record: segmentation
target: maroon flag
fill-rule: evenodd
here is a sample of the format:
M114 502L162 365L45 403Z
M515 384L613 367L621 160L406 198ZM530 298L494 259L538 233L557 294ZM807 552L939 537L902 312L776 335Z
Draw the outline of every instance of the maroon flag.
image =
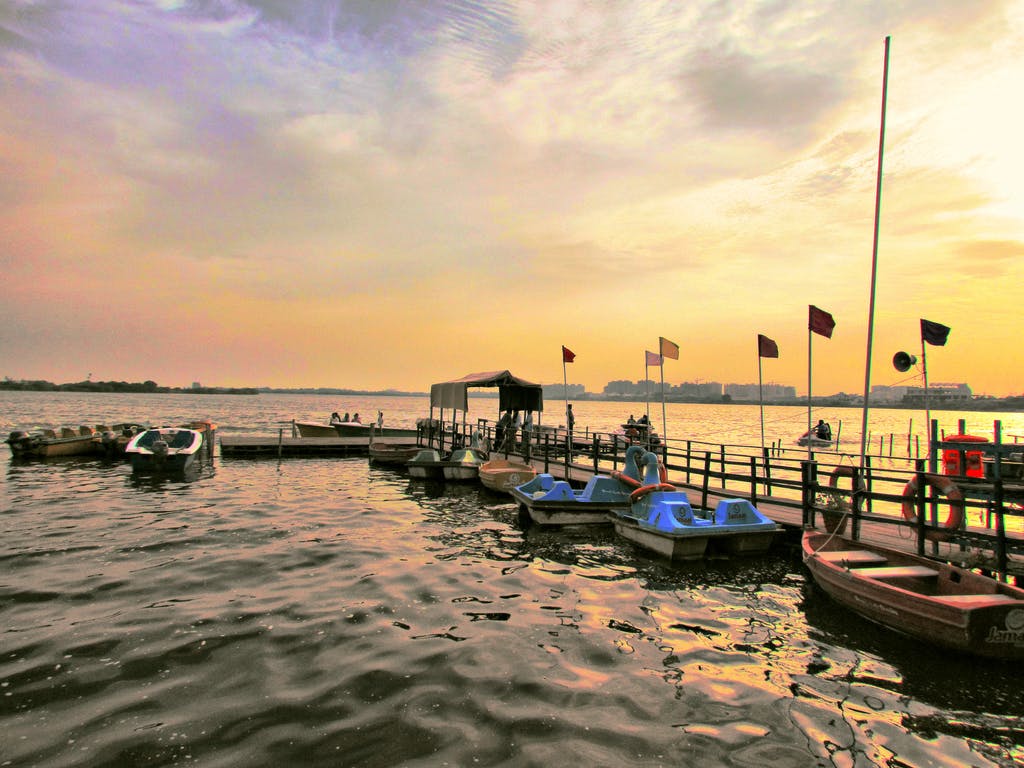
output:
M563 359L563 363L570 363L574 362L575 356L573 352L563 345L562 347Z
M921 319L920 322L922 340L932 345L941 346L945 345L951 328L936 322Z
M653 352L649 351L645 351L646 357L646 366L660 366L662 363L662 358L660 354Z
M835 325L835 320L831 314L812 305L809 305L809 330L830 339Z
M660 347L659 349L661 357L679 360L679 349L678 345L668 340L663 337L659 337Z
M758 334L758 351L759 357L774 358L779 358L779 353L777 343L773 340L761 334Z

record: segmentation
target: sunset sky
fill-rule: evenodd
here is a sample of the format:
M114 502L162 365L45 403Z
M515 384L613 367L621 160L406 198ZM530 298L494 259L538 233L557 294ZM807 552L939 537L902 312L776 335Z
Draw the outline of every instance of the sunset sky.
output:
M756 334L776 339L782 356L764 361L764 380L807 389L808 303L832 312L837 322L832 339L813 337L814 394L863 391L885 36L892 37L874 340L873 384L921 384L918 372L898 374L889 362L897 349L920 355L920 317L953 327L946 347L928 347L929 382L968 382L977 394L1024 393L1021 311L1024 289L1024 2L942 0L808 3L632 0L519 2L344 0L4 0L0 5L0 361L0 376L57 381L153 379L165 385L388 388L419 391L471 372L504 369L536 382L562 382L561 344L577 353L568 380L599 392L608 380L643 378L645 353L664 336L680 345L680 359L666 362L665 381L757 382Z

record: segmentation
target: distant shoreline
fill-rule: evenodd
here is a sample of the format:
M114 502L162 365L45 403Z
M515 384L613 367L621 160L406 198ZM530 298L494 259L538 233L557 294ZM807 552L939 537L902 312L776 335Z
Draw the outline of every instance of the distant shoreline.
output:
M152 381L138 382L117 382L89 381L59 384L46 381L15 381L9 380L0 381L0 391L27 391L97 393L219 394L238 395L281 394L342 396L429 397L429 392L412 392L389 389L381 390L363 390L342 388L202 387L175 387L161 386ZM1004 398L979 398L969 401L932 403L932 410L944 410L978 412L1024 412L1024 395ZM667 394L665 402L713 405L757 405L756 401L731 399L727 396L719 398L690 398ZM635 395L607 395L603 393L585 393L570 398L573 402L588 401L634 403L646 403L648 398ZM813 397L812 406L817 407L836 407L861 408L863 404L847 395ZM921 403L888 402L884 403L870 402L872 409L921 409ZM797 398L784 400L766 400L763 404L767 406L806 406L806 399ZM470 396L476 398L498 398L497 390L470 390ZM653 397L650 402L660 401L661 397ZM563 398L556 398L552 402L560 402Z

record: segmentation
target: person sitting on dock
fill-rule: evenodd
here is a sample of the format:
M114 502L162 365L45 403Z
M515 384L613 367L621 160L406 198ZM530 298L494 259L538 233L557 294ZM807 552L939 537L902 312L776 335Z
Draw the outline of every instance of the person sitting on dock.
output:
M830 425L821 419L820 419L814 430L815 436L822 440L831 440L832 434Z

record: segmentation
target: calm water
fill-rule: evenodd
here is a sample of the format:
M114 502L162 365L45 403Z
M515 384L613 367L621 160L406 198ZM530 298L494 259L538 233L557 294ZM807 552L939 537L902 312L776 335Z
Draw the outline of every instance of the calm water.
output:
M159 765L548 766L573 760L580 765L819 766L1011 766L1024 761L1024 670L963 659L891 635L842 612L812 587L795 551L784 546L765 558L671 566L602 531L523 532L511 503L476 486L432 485L354 459L224 460L218 458L191 479L135 479L126 465L75 459L23 463L7 460L0 483L0 764L42 766ZM0 431L42 425L212 418L224 433L275 434L289 419L325 418L332 410L356 410L400 427L427 413L426 399L293 396L92 395L0 393ZM759 442L758 408L669 406L669 437L714 433L714 440ZM1017 414L934 414L951 427L963 415L972 431L986 432L1001 417L1005 432L1024 431ZM617 404L579 403L576 424L609 429L625 415ZM806 429L805 410L769 409L775 440ZM924 415L880 410L878 432L920 430ZM859 411L822 411L833 424L859 433ZM492 402L473 400L474 416L494 417Z

